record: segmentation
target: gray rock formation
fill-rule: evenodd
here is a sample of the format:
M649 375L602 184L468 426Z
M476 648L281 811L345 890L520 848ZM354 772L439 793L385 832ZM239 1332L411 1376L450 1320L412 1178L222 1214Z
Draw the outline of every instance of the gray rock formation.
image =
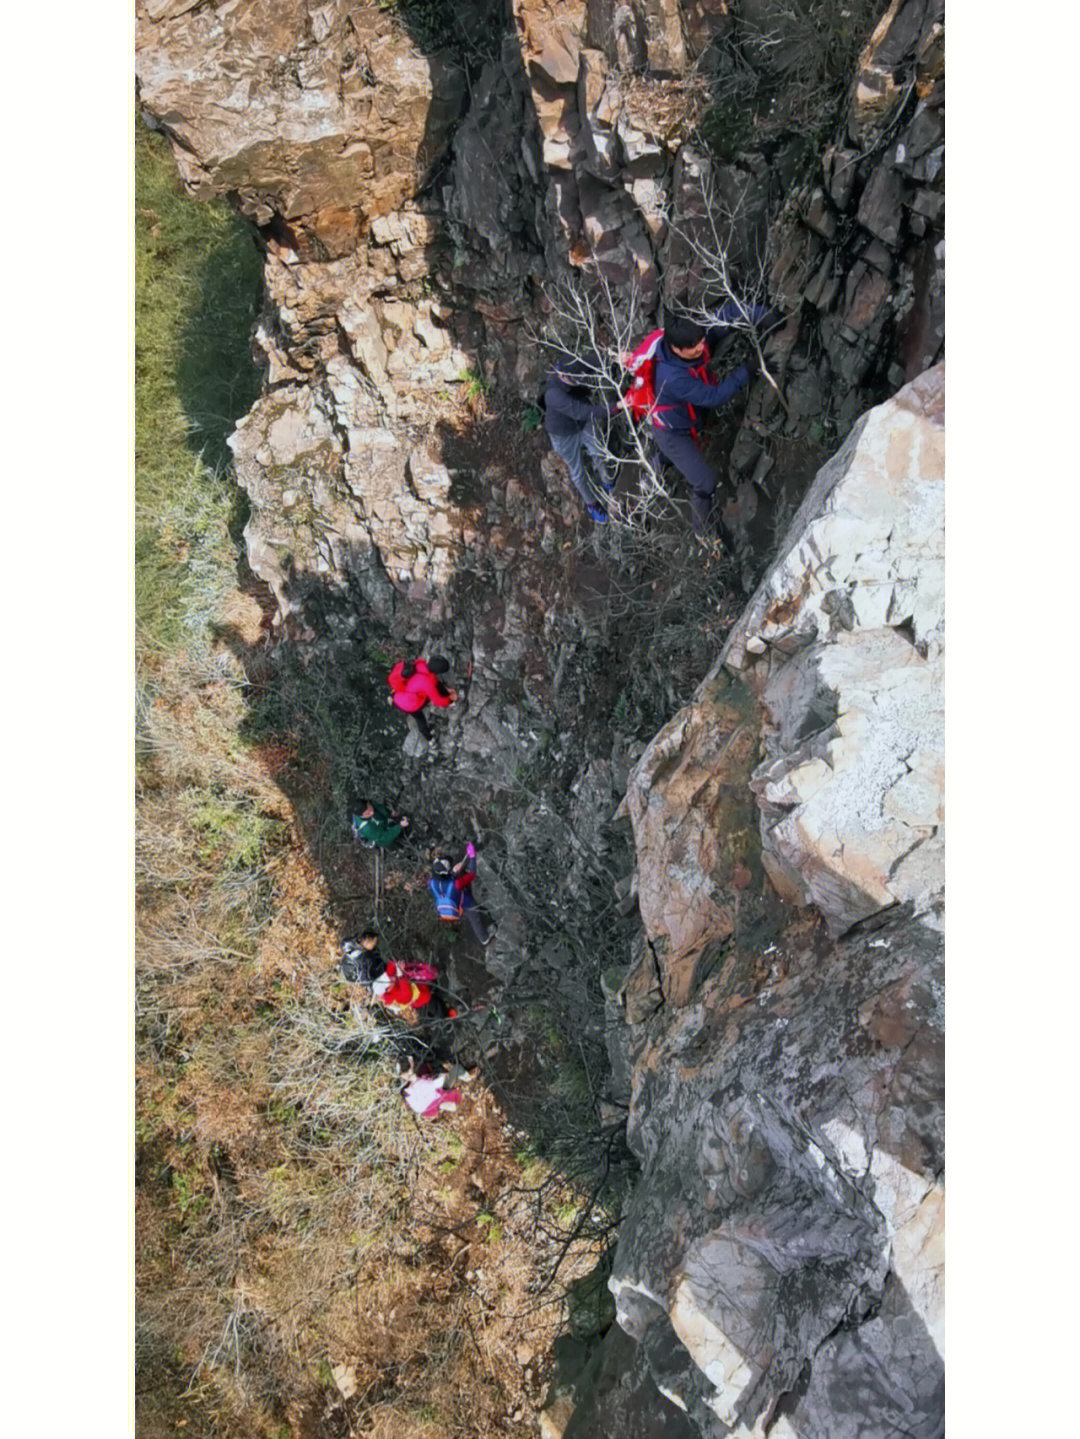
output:
M695 698L648 746L630 780L625 806L634 828L644 945L618 991L627 1029L615 1036L614 1073L626 1077L630 1106L628 1137L643 1171L621 1231L611 1281L620 1325L639 1341L659 1390L694 1417L702 1434L809 1436L943 1433L943 911L941 670L944 648L940 513L944 369L939 366L867 416L815 482L768 575ZM776 896L816 906L794 915Z
M417 643L435 633L474 667L467 700L445 726L457 776L474 785L548 764L565 794L560 810L526 797L510 812L501 842L537 860L558 849L579 885L623 786L629 754L542 731L597 705L607 633L572 577L597 557L571 553L576 501L501 435L498 451L455 450L469 424L462 397L494 384L530 396L544 361L528 337L547 321L545 286L591 268L650 307L693 284L692 234L720 229L745 272L767 238L763 293L789 315L767 351L781 393L757 381L725 440L733 483L725 516L764 545L784 466L800 500L824 441L848 436L806 494L772 566L693 701L662 728L629 774L622 811L633 828L640 927L625 974L604 973L615 1110L629 1106L628 1138L643 1172L621 1234L611 1282L620 1328L547 1414L547 1432L796 1437L941 1433L943 1220L941 767L943 366L928 371L943 345L943 33L941 0L892 0L865 48L823 156L810 154L793 111L746 126L733 65L748 22L778 24L778 6L682 0L513 0L511 29L484 35L482 64L421 45L376 4L313 8L140 0L136 13L139 101L171 135L181 173L195 194L229 193L257 226L266 254L266 302L254 340L266 364L267 389L230 441L252 510L245 535L252 569L274 592L280 625L326 665L354 648L370 616ZM480 876L502 922L490 964L510 972L528 943L525 906L493 869ZM791 97L807 40L789 6L758 80ZM715 39L723 104L697 84L695 62ZM458 20L480 36L488 11L458 6ZM698 125L728 126L708 155ZM540 960L562 973L554 940Z

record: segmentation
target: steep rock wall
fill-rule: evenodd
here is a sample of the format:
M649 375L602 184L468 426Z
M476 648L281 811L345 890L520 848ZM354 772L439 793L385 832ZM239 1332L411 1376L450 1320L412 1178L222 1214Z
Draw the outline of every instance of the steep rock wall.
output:
M547 289L584 268L607 279L617 294L636 287L646 316L662 294L678 297L695 281L684 235L722 238L732 265L790 314L769 355L783 395L755 382L728 441L730 497L725 516L741 550L768 539L787 445L844 434L867 405L924 369L942 347L943 245L943 11L938 0L894 0L865 48L845 108L821 157L806 143L804 116L786 98L805 92L815 36L763 0L742 12L726 5L650 0L642 5L515 0L508 12L482 0L454 8L436 45L376 5L268 6L265 0L192 6L186 0L139 0L136 74L143 111L171 135L181 172L195 193L228 192L259 227L265 249L267 303L255 339L267 367L268 399L242 425L235 445L240 482L252 497L251 562L300 629L322 629L324 612L301 615L304 573L323 575L346 554L416 602L437 590L471 545L469 515L444 483L408 482L417 448L451 469L439 423L454 424L463 386L504 385L530 395L545 363L530 335L549 322ZM756 36L760 102L728 161L709 156L697 137L739 93L730 67ZM333 559L286 517L309 511L316 531L329 532ZM310 447L314 410L335 441ZM287 408L297 411L295 452L282 448L291 426L281 423ZM551 509L530 516L538 534L555 524Z
M643 1171L620 1235L611 1282L621 1327L640 1343L658 1387L707 1435L933 1435L943 1432L943 911L941 666L944 652L940 515L944 368L938 366L867 416L817 479L770 572L697 695L649 745L630 779L625 807L634 828L643 933L639 956L612 997L610 1039L630 1103L629 1137ZM777 895L817 906L795 914Z
M840 462L814 484L771 572L693 704L663 729L631 778L626 804L638 849L636 888L643 924L628 974L609 986L613 1066L644 1175L621 1239L613 1281L623 1338L634 1336L635 1424L653 1434L657 1391L673 1434L682 1413L699 1433L854 1434L936 1433L940 1416L941 1014L939 718L940 558L929 543L940 517L940 380L923 377L894 407L858 422L866 406L917 375L940 353L943 336L943 29L940 3L893 0L865 49L846 104L819 158L788 125L712 158L693 139L703 112L693 68L709 41L746 17L710 3L515 0L508 16L467 6L470 23L490 20L486 57L465 79L459 56L421 45L375 5L305 7L139 0L136 43L141 105L172 136L180 170L196 193L228 192L260 228L268 298L255 338L268 386L231 441L250 507L248 558L274 592L281 626L323 661L355 644L370 613L419 640L434 633L477 666L466 712L451 716L451 738L464 775L511 772L541 751L524 704L503 695L491 658L521 671L523 690L554 706L567 694L567 570L550 562L574 526L560 478L523 468L516 455L461 458L453 442L466 386L500 382L528 395L543 361L528 332L548 318L544 287L589 265L646 299L685 292L694 269L671 221L692 225L705 178L740 220L728 236L746 264L769 236L765 289L789 314L769 353L785 400L757 381L734 428L728 474L740 524L776 497L770 479L780 445L851 432ZM559 782L580 791L580 832L597 845L595 817L615 807L627 756L592 753ZM523 809L506 842L560 842ZM512 943L525 943L524 923L487 875ZM581 607L571 616L601 661L604 631ZM777 51L776 85L794 77L797 35ZM873 822L838 833L852 817L842 769ZM884 735L873 791L858 766ZM585 1403L561 1420L567 1435L588 1433ZM841 476L866 437L849 490ZM583 672L579 709L596 702ZM743 7L772 24L769 5Z

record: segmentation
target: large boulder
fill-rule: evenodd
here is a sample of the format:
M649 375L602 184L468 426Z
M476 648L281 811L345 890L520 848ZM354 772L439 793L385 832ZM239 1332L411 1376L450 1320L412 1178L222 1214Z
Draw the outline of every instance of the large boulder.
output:
M315 8L255 0L230 5L188 6L180 0L144 0L137 6L136 67L141 104L171 133L181 174L196 195L234 191L246 212L263 225L276 215L329 242L337 254L350 247L374 217L398 208L416 192L445 151L465 96L464 75L445 55L423 55L381 7L331 0Z
M942 723L944 366L938 366L866 416L812 485L770 571L696 695L643 752L623 803L634 830L643 941L612 999L626 1027L610 1041L629 1112L628 1139L643 1169L621 1231L610 1282L620 1326L635 1339L660 1392L681 1407L703 1436L887 1436L902 1431L928 1439L943 1432L944 1256Z
M762 810L762 860L775 885L791 900L814 903L837 933L889 904L912 901L920 913L937 905L943 884L944 798L944 364L922 376L861 420L837 456L820 471L781 544L779 556L728 641L722 660L761 698L766 714L761 760L751 782Z

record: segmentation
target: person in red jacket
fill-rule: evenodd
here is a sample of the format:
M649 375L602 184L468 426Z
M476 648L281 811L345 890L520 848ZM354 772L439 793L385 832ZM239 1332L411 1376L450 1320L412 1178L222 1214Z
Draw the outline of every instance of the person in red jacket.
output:
M448 660L434 655L429 661L422 658L397 663L386 678L391 691L388 702L406 714L424 739L430 742L432 736L423 711L429 702L440 708L446 708L458 698L457 691L443 685L438 677L449 669Z
M392 960L387 963L384 971L371 984L371 997L396 1012L407 1010L422 1010L425 1019L440 1020L458 1018L459 1012L455 1006L448 1004L437 987L437 969L427 963Z

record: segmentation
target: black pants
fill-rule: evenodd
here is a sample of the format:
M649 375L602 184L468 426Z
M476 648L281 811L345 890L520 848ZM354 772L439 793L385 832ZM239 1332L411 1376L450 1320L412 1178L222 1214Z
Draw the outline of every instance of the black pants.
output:
M654 445L680 472L688 482L691 490L690 500L693 529L697 535L707 535L713 494L717 483L717 477L690 433L665 430L653 425L651 429L651 438Z
M430 729L425 715L423 709L413 712L407 712L407 719L425 741L430 742L432 737Z
M477 940L482 946L486 945L490 932L486 919L477 905L465 908L464 913Z

